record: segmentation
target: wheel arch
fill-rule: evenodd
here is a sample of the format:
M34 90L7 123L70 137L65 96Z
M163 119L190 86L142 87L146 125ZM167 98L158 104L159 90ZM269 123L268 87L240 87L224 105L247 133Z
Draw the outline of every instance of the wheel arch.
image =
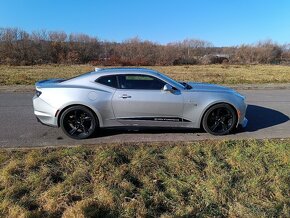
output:
M207 111L212 107L219 104L226 104L232 107L232 110L233 108L235 112L237 117L237 121L236 128L239 122L239 115L238 111L239 111L236 106L233 106L235 105L227 101L215 101L217 102L213 102L205 107L201 114L203 115L201 116L200 117L200 118L198 122L198 126L201 128L203 128L202 126L202 122Z
M80 103L73 103L75 104L70 104L65 106L58 110L57 117L57 126L60 127L60 119L63 112L67 109L74 106L82 106L87 108L91 111L92 111L95 116L98 120L98 123L101 128L103 125L103 124L100 113L92 107L88 105Z

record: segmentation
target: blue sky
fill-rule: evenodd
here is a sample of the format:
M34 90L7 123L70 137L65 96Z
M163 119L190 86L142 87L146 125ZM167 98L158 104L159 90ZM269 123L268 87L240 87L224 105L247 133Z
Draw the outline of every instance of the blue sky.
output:
M0 0L0 27L18 27L29 32L42 29L51 30L62 30L68 33L85 33L97 37L102 40L111 40L120 42L126 39L137 36L142 39L157 42L164 44L189 38L203 39L211 42L217 46L227 46L252 43L262 40L272 39L275 42L282 44L290 42L290 0L134 0L46 0Z

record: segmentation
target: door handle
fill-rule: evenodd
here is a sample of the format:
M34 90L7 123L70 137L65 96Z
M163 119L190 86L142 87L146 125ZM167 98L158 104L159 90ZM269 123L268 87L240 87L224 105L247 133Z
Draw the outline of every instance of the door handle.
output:
M126 94L122 94L124 95L120 95L119 97L125 99L130 98L132 97Z

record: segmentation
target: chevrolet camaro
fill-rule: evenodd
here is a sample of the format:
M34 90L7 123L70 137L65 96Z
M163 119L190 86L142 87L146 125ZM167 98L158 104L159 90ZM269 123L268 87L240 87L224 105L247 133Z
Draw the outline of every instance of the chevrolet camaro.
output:
M245 116L247 106L245 102L245 97L232 89L225 87L206 83L184 82L178 82L165 75L150 69L138 68L117 68L97 69L70 79L51 79L40 81L36 83L36 92L33 98L34 113L40 122L47 125L57 127L61 127L65 134L74 139L83 139L91 137L99 128L110 127L138 126L143 127L173 127L202 128L207 132L214 135L224 135L229 133L240 125L245 127L247 123Z

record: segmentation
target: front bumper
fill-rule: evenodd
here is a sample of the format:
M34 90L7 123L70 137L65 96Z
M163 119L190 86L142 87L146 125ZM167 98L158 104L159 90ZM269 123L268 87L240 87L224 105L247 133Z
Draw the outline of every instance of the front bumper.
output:
M248 120L245 116L243 120L240 124L244 129L246 127L248 123Z
M243 101L238 105L237 109L238 117L238 122L236 127L240 126L239 125L243 127L243 128L247 126L248 122L248 119L246 117L247 104Z

